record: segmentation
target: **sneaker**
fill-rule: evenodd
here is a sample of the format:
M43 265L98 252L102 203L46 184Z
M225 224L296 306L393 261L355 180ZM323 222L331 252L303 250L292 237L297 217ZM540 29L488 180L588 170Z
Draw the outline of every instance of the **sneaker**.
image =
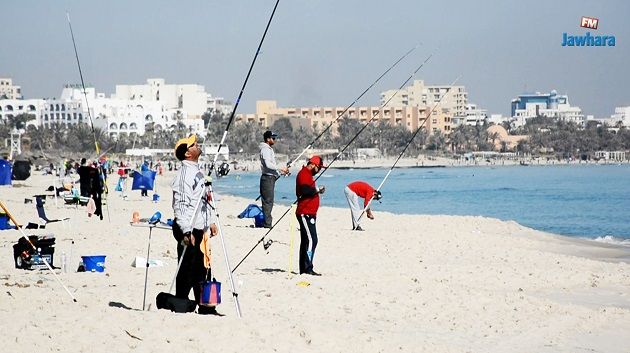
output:
M363 231L365 230L360 227L360 226L356 226L358 227L353 228L353 230L358 231Z

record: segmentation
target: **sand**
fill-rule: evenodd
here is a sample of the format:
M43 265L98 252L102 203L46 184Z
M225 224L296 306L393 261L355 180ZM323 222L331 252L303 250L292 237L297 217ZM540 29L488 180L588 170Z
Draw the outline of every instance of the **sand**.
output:
M290 214L267 236L274 241L267 253L260 245L235 272L234 280L243 318L237 318L219 237L213 238L213 273L223 284L223 302L218 308L224 317L173 313L155 308L155 295L168 290L176 267L175 242L169 231L155 229L151 241L151 258L165 262L164 267L150 267L147 294L150 310L142 311L145 269L131 266L136 256L146 257L149 229L129 226L133 210L148 218L158 209L166 218L172 216L169 184L173 173L158 178L159 202L153 203L134 191L126 201L115 192L109 196L109 215L102 221L87 216L86 209L57 205L49 198L46 205L48 217L71 217L69 226L57 222L28 234L54 234L57 240L54 264L59 267L63 251L68 259L69 273L55 272L78 300L75 304L48 270L29 271L14 269L12 245L20 236L17 231L0 231L0 329L3 339L3 352L209 352L630 352L630 269L628 248L557 236L529 229L516 223L482 217L397 215L375 210L376 220L364 222L365 232L350 232L350 210L325 207L325 199L318 218L319 243L313 263L321 278L296 274L299 239L296 223ZM233 267L266 231L249 227L254 222L235 217L251 200L217 194L227 254ZM24 204L24 199L43 192L53 182L50 176L33 175L28 180L0 189L0 197L21 223L38 222L34 204ZM75 273L81 255L107 255L105 273ZM277 220L288 208L276 205L274 215ZM116 183L113 177L109 183L111 191Z

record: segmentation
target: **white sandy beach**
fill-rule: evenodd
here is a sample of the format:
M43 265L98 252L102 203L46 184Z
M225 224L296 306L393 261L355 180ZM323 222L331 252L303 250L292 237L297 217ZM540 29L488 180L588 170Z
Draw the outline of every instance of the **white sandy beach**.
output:
M318 219L319 244L314 258L315 270L324 274L320 277L295 275L300 235L292 216L287 216L268 236L275 241L266 253L260 245L234 274L243 317L237 319L219 236L212 239L214 276L223 283L223 302L218 308L223 317L173 313L155 308L155 294L168 289L176 267L176 244L168 230L154 230L151 242L151 258L164 261L166 265L149 269L147 301L152 304L149 311L141 311L145 269L130 266L136 256L146 257L149 229L129 226L133 210L148 218L159 209L166 219L172 217L170 183L173 173L158 178L160 201L154 204L134 190L126 202L115 192L110 193L108 209L111 220L88 218L85 208L66 207L50 198L45 203L49 218L71 216L71 230L58 222L28 234L54 234L57 239L54 264L60 267L62 251L69 257L69 273L56 272L78 300L76 304L47 270L29 271L14 269L12 246L20 236L17 231L0 231L0 329L3 339L3 352L209 352L630 352L630 249L595 242L565 238L529 229L516 223L480 217L397 215L375 211L376 220L364 223L365 232L351 232L349 210L329 208L323 203ZM220 219L230 261L233 267L266 231L249 227L253 222L235 217L251 200L219 194ZM0 198L22 224L38 221L34 204L24 204L24 198L43 193L53 179L33 174L28 180L0 189ZM105 273L75 273L81 255L107 255ZM274 215L276 221L287 207L275 206ZM113 191L116 175L108 183Z

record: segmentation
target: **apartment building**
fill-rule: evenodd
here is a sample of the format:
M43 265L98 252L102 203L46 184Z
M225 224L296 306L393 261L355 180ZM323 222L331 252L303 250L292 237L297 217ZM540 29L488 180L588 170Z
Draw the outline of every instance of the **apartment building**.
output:
M446 109L437 109L433 111L430 119L425 119L430 110L427 106L419 107L410 105L400 106L372 107L352 107L345 111L346 107L278 107L276 101L275 100L256 101L256 114L240 114L236 115L237 122L254 122L264 128L271 127L276 120L282 118L289 118L293 128L311 128L316 131L321 131L342 115L352 119L356 119L363 124L371 120L375 125L380 121L386 121L392 125L401 125L414 132L419 126L423 126L431 133L436 130L440 130L447 134L450 133L452 124L451 118ZM336 129L331 129L331 133L336 134Z
M13 85L12 78L0 78L0 99L23 99L20 86Z
M400 90L388 90L380 93L381 105L389 101L388 105L395 106L428 106L430 110L440 101L439 108L446 109L446 113L452 117L461 117L466 116L466 106L468 103L468 95L464 86L432 85L426 85L423 80L414 80L411 85Z

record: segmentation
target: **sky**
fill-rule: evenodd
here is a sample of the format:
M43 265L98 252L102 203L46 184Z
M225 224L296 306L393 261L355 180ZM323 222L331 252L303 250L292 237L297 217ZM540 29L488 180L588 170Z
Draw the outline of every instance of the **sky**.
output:
M420 0L281 0L239 106L237 113L254 113L256 100L274 99L283 107L348 105L400 56L418 44L418 48L394 69L356 104L362 106L379 105L379 92L398 88L428 55L434 57L413 77L434 85L448 85L461 74L458 84L466 86L470 101L491 112L509 115L511 100L524 93L556 91L568 95L572 105L580 106L585 114L605 118L614 113L614 107L630 105L630 21L630 0L570 0L547 1L479 0L426 1ZM165 78L168 84L202 84L208 93L235 102L276 0L180 0L176 1L150 0L1 0L0 8L0 77L9 77L21 87L25 98L58 98L65 83L80 83L66 13L70 14L85 82L108 95L114 92L116 84L144 84L148 78ZM599 18L599 28L590 35L615 35L616 47L562 47L562 34L583 35L588 31L579 27L581 16Z

